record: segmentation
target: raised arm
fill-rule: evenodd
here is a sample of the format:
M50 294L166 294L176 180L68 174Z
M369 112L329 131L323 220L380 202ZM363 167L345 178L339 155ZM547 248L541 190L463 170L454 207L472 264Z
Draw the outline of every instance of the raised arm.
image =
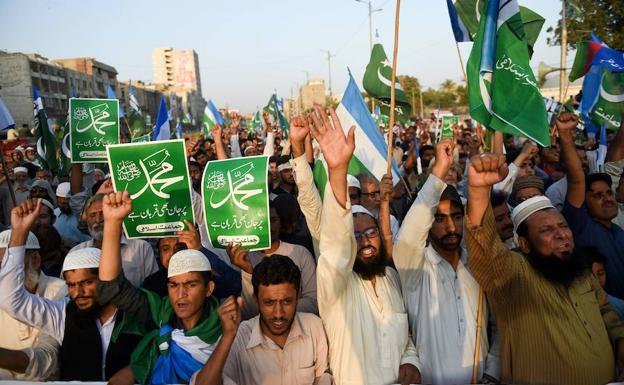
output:
M404 291L416 285L422 274L421 268L424 260L424 251L429 231L433 222L435 212L442 194L447 185L443 181L453 162L453 141L449 138L444 138L437 144L436 149L435 163L431 173L405 217L397 238L393 256L395 265L400 276Z
M557 118L556 124L559 135L559 139L562 157L567 177L567 192L566 199L569 204L576 208L581 208L585 199L585 177L581 162L576 152L574 140L574 131L577 125L577 119L575 115L571 113L564 113Z
M222 131L223 131L221 126L217 124L213 128L211 132L215 143L217 159L220 160L228 159L228 158L223 141L222 135Z

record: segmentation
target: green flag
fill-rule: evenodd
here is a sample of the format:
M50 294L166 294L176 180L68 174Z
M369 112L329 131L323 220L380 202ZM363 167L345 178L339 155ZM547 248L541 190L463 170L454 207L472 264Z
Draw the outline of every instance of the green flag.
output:
M604 120L606 129L617 131L620 129L622 114L624 114L624 72L618 73L613 73L607 70L603 69L600 87L596 102L592 107L590 113L591 120L595 127L601 127Z
M285 117L280 109L279 104L280 104L276 95L277 94L273 94L266 105L263 110L273 116L273 117L279 126L282 131L283 137L284 139L288 139L289 123L286 117Z
M479 22L486 9L487 0L457 0L454 4L458 15L468 31L473 41L479 29ZM525 7L519 6L520 14L523 24L529 51L529 57L531 57L533 52L533 48L545 21L544 17Z
M61 128L62 128L62 135L60 143L61 147L60 156L60 160L59 175L64 176L70 175L71 163L71 158L70 143L69 136L70 138L69 129L69 116L63 120Z
M52 128L49 126L46 112L45 112L41 97L40 97L37 89L33 85L33 101L35 121L35 136L37 147L37 154L44 168L48 169L54 173L58 173L58 166L56 150L56 141L55 134Z
M543 146L550 146L549 126L544 102L533 73L529 65L529 58L523 25L517 2L513 0L501 2L499 10L499 0L487 0L486 12L480 20L480 26L467 65L468 89L471 116L486 127L513 135L528 137Z
M363 80L363 86L368 95L376 99L380 106L382 115L390 116L391 82L392 67L381 44L377 43L373 47L371 54L370 60L366 68ZM410 115L411 109L411 105L400 84L397 79L395 89L395 118L400 121L406 121Z

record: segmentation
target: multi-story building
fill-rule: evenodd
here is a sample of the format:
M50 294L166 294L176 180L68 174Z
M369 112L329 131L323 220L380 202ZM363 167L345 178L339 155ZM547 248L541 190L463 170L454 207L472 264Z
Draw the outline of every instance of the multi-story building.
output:
M127 117L129 114L129 96L128 89L130 84L135 88L136 92L137 101L145 118L147 126L155 124L162 92L157 89L154 84L148 84L142 81L127 81L129 82L120 81L119 84L120 91L119 96L122 101L122 105Z
M325 106L326 102L325 86L324 80L320 79L312 79L305 85L300 88L300 104L303 111L313 108L314 102Z
M0 51L0 95L3 99L14 119L18 128L24 125L31 127L34 119L33 108L33 87L37 88L49 118L57 118L66 114L68 106L67 85L67 73L66 69L42 56L35 54L9 53Z
M92 84L91 87L93 91L92 94L94 98L107 98L107 89L109 84L117 94L117 72L115 68L111 66L98 61L93 58L83 57L81 58L59 59L53 61L64 67L90 76Z

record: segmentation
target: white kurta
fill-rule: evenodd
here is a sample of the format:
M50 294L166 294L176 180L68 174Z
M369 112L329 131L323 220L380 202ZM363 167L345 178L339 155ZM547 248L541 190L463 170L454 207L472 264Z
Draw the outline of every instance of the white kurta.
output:
M409 336L407 316L404 306L397 273L388 267L385 276L376 278L376 285L374 289L371 281L360 278L353 270L357 249L353 231L353 221L350 204L344 209L337 203L329 183L324 196L320 244L320 254L317 269L318 304L321 317L325 325L329 343L330 367L337 385L384 385L398 382L399 365L407 363L418 365L415 349Z
M464 249L456 270L430 246L425 247L429 232L433 222L435 211L446 185L443 181L431 174L420 191L417 198L405 218L394 249L393 258L400 276L413 339L418 352L421 374L423 383L446 384L471 382L474 354L479 293L479 286L466 266L467 255ZM488 359L486 372L497 379L499 375L498 352L489 358L488 353L489 348L487 334L487 309L484 309L479 361L479 380L482 375L484 362Z

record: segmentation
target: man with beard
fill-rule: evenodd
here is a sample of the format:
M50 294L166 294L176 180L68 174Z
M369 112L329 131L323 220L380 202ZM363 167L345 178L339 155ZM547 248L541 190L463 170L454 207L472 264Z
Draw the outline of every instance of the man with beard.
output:
M510 213L509 207L507 203L507 197L504 192L494 189L491 194L490 201L495 219L497 232L500 238L510 250L517 247L514 237L514 228Z
M374 177L368 174L359 174L358 178L361 187L359 203L370 212L377 221L380 220L379 215L381 203L380 184ZM390 228L392 239L393 245L396 241L400 225L397 219L392 215L390 215ZM386 239L386 234L383 234L384 239Z
M253 385L272 384L311 385L331 385L331 376L328 372L328 350L327 339L321 319L315 315L297 311L298 293L300 286L301 273L298 268L288 257L277 255L264 259L254 267L252 279L255 299L260 310L259 315L240 324L223 371L224 385L239 384ZM199 372L197 377L196 385L205 385Z
M496 231L493 214L489 201L491 186L506 177L507 166L503 155L483 154L472 157L468 174L468 189L469 197L465 229L471 272L485 291L491 308L496 317L500 340L502 382L530 384L604 384L612 381L614 373L614 345L620 374L624 373L624 324L613 311L604 292L586 267L582 256L575 252L574 238L564 218L546 197L539 196L528 199L515 208L512 215L518 238L520 254L509 250L502 242ZM568 118L562 114L558 121L558 126Z
M41 206L41 200L28 200L21 205L13 209L11 219L12 231L8 249L3 259L0 271L0 308L18 320L39 329L53 337L61 346L59 352L60 379L64 381L100 381L109 380L113 382L127 375L128 369L124 369L130 362L131 353L137 345L143 333L141 325L134 323L120 311L110 304L99 305L97 299L98 270L100 255L100 250L93 248L85 248L68 254L63 263L62 274L67 286L69 297L57 300L48 299L29 293L24 287L24 266L25 246L29 230L33 226Z
M593 173L586 176L581 165L581 161L575 150L574 141L574 133L577 123L572 117L566 116L566 120L561 120L558 125L563 161L567 174L567 193L562 212L573 233L578 247L594 247L606 258L605 267L608 278L605 288L605 292L620 298L624 298L624 268L624 230L611 222L618 215L618 208L612 188L612 181L609 175L605 173Z
M44 381L55 378L58 373L58 352L59 344L54 338L38 329L21 322L12 317L4 311L0 310L0 362L0 380L17 380ZM29 233L25 246L24 287L30 293L52 300L60 300L68 293L63 280L47 276L40 271L41 258L38 252L40 248L39 242L33 233ZM0 233L0 263L10 240L11 229Z
M243 319L250 319L258 314L257 302L254 297L252 278L253 267L259 263L263 258L275 255L284 255L290 258L298 267L302 276L300 295L297 310L303 312L318 314L316 268L313 257L309 251L303 246L281 241L279 237L281 226L280 218L274 205L270 201L270 221L271 247L264 250L250 252L241 248L239 244L229 244L227 251L231 263L241 269L242 297L244 298Z
M16 204L18 205L25 201L28 197L30 193L28 183L29 178L28 173L28 168L21 166L17 167L14 167L13 171L15 178L13 182L13 188L15 195Z
M375 385L396 383L407 384L420 382L420 374L417 367L418 360L414 346L409 336L408 324L398 274L392 269L385 266L385 253L376 219L361 207L352 209L347 194L347 166L355 148L354 127L351 127L346 138L334 109L329 109L333 124L319 105L315 105L316 112L313 116L312 134L319 143L328 168L328 183L324 195L321 221L320 252L317 270L318 300L320 314L326 328L329 342L330 367L337 385L356 384Z
M58 185L56 190L56 194L59 212L56 218L54 225L64 241L73 247L76 244L87 241L89 237L78 230L78 217L79 213L75 213L72 209L70 202L71 195L69 182L65 182Z
M487 324L488 314L484 312L482 320L478 320L479 297L480 287L469 271L466 251L462 246L464 208L460 196L453 186L448 185L443 181L453 163L453 139L443 138L436 146L435 163L426 181L405 218L394 247L393 259L400 277L414 343L419 357L419 367L423 383L445 384L454 383L470 383L472 376L477 326L481 322ZM499 378L498 353L497 348L490 352L487 333L481 333L478 357L479 379L485 375L494 378Z
M139 239L127 239L124 235L121 238L121 251L124 273L127 279L137 288L142 286L144 279L157 271L158 267L156 259L151 245L146 241ZM85 205L86 220L89 233L92 238L77 245L70 250L70 253L85 248L94 248L101 249L104 229L104 219L102 209L102 202L104 194L99 193L90 198Z

